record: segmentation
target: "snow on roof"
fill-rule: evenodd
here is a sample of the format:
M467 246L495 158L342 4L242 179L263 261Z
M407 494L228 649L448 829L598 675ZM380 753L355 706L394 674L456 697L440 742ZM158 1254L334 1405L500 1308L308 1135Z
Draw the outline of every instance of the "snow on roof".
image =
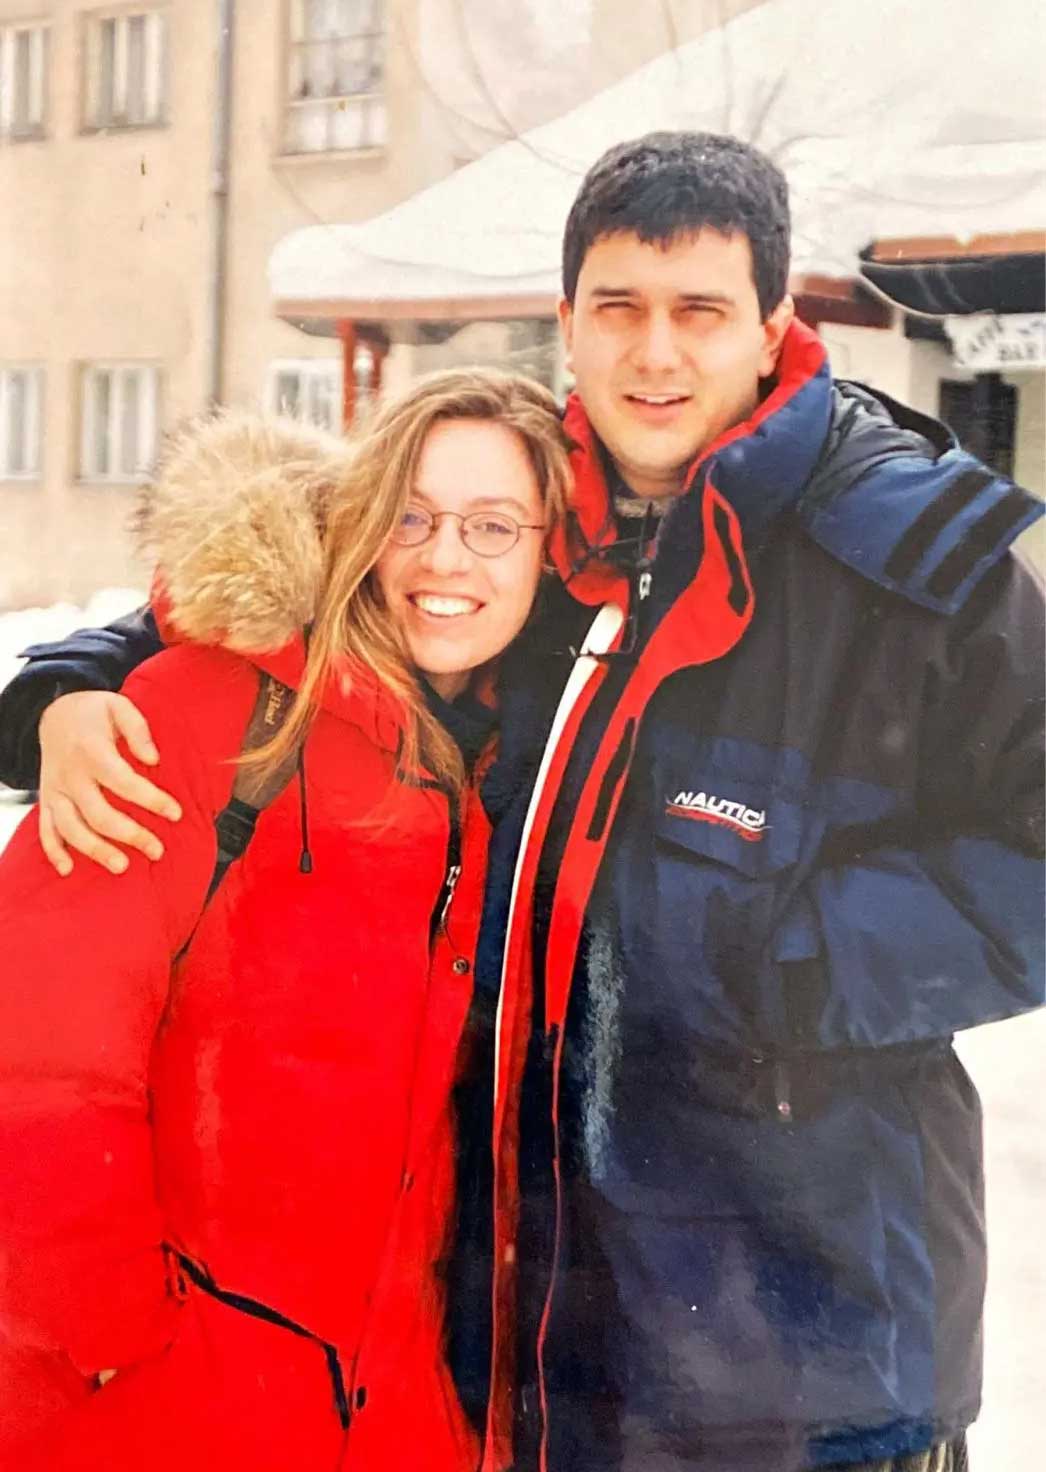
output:
M295 302L339 303L348 315L381 317L383 304L409 302L421 317L426 303L557 294L562 228L582 174L613 142L660 128L733 132L754 142L786 169L792 188L795 272L848 276L856 271L856 251L879 235L973 234L1046 224L1046 93L1037 74L1046 36L1046 7L1034 0L925 0L917 6L903 0L768 0L724 25L658 58L576 109L502 146L374 219L357 225L322 225L296 231L277 244L270 261L270 287L281 311L290 316Z

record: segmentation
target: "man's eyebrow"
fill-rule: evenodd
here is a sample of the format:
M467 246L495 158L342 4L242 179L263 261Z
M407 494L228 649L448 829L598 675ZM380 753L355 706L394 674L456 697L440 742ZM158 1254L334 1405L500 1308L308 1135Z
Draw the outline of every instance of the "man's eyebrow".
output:
M728 293L709 290L689 293L681 293L679 299L685 302L690 303L721 305L735 305L735 299Z
M735 300L730 294L712 290L679 293L675 300L691 304L735 305ZM608 284L591 287L590 296L597 299L634 299L642 296L643 292L631 287L615 287Z

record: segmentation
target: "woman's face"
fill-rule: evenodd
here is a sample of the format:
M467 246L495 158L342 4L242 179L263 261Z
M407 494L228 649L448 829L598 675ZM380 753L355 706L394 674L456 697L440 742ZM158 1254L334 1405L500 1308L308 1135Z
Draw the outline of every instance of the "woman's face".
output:
M497 422L477 420L445 420L433 425L424 443L409 506L437 517L430 537L419 545L405 547L390 541L374 569L389 610L404 629L413 663L441 696L452 700L466 688L472 672L500 654L520 632L531 608L541 574L545 513L540 487L523 442L515 432ZM494 557L479 556L462 541L462 518L480 512L512 517L523 529L514 546Z

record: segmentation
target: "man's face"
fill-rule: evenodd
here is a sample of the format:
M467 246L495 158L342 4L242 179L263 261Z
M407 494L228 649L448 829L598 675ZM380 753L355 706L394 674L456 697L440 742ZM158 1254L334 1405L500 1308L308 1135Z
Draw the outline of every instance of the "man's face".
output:
M782 339L794 313L791 299L786 297L765 322L761 320L748 238L706 228L666 246L644 243L632 233L604 236L589 249L582 266L573 305L560 303L560 320L579 395L593 426L631 488L639 495L659 496L679 490L692 460L726 430L750 416L758 401L759 380L773 373Z

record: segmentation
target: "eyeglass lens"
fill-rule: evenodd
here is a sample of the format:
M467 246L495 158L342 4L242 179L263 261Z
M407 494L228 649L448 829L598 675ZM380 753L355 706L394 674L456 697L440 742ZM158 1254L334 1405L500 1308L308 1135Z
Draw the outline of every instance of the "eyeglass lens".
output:
M440 512L438 516L454 516L458 519L461 538L470 550L481 556L496 556L511 549L519 539L520 527L511 517L500 513L477 512L463 518L452 512ZM393 540L400 545L411 546L421 545L433 535L438 517L420 507L407 507L393 535Z

